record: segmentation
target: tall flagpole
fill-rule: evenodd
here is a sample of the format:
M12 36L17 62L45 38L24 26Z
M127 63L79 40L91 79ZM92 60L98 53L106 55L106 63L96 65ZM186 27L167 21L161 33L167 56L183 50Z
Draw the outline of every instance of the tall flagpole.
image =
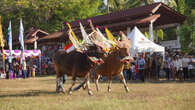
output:
M12 34L11 25L11 21L9 22L8 33L8 43L10 52L9 57L9 63L12 63Z
M4 47L4 42L2 29L1 20L1 15L0 18L0 45L2 48L2 52L3 66L4 71L5 69L5 60Z
M20 19L20 26L19 39L21 46L21 63L23 64L24 59L25 61L24 52L24 45L23 34L24 30L22 22L22 19Z

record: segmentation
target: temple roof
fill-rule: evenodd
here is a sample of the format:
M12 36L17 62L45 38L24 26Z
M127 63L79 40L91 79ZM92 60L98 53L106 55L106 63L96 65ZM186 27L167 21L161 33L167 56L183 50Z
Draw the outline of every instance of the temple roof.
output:
M88 20L90 19L92 22L94 26L98 26L100 30L102 30L103 33L104 27L106 27L113 32L119 32L120 30L124 31L125 30L126 32L127 27L134 28L132 27L136 26L142 30L148 30L150 22L153 22L153 27L157 29L161 28L162 29L176 26L183 23L185 19L185 16L175 11L175 10L160 2L158 3L156 3L139 7L133 8L128 9L114 12L103 15L96 16L89 18L77 20L70 23L74 32L75 32L77 36L81 36L79 24L78 22L81 22L87 32L91 32L92 31L89 24ZM51 41L55 41L60 42L58 41L65 42L60 40L61 39L67 37L67 32L68 28L65 24L65 29L63 33L64 34L56 34L52 36L54 37L48 36L47 35L44 39L40 39L39 41L43 41L47 39L49 39L47 41L54 39ZM62 33L62 30L61 32L58 33Z

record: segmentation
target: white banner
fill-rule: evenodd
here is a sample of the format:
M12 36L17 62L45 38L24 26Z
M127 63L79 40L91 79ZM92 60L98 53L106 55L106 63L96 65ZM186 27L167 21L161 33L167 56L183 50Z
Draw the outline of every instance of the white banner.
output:
M41 51L39 50L24 50L24 56L26 57L37 56L41 55ZM12 56L15 57L20 57L21 55L21 50L12 50L11 53L12 51ZM9 55L10 57L10 50L6 50L4 51L5 53L6 59ZM1 56L2 54L2 52L0 52Z

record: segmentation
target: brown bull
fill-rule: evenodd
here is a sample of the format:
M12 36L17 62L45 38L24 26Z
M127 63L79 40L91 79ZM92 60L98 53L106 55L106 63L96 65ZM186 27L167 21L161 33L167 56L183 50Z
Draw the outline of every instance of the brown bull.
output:
M129 91L125 80L123 74L124 65L129 63L129 62L133 60L133 59L134 58L130 57L130 53L129 49L131 48L131 41L127 39L123 32L120 32L121 35L122 33L122 41L120 41L117 43L117 47L110 52L107 57L104 58L104 63L96 68L95 81L97 92L99 89L98 81L100 77L101 76L107 76L109 84L108 87L108 92L112 91L111 90L111 77L116 75L120 75L120 79L121 79L127 92ZM84 85L85 81L78 86L79 87L74 88L74 90L77 90Z
M58 93L61 88L64 93L64 90L62 82L62 76L65 74L69 76L72 76L72 80L73 80L71 87L69 89L69 93L73 92L72 91L72 87L74 86L76 79L76 77L84 77L86 82L87 82L88 94L91 95L92 95L92 91L90 90L89 83L89 74L95 67L97 63L102 63L102 62L99 58L102 57L103 57L104 53L103 49L100 47L94 44L94 45L88 47L88 50L82 52L80 51L75 50L70 52L71 53L66 53L65 51L61 51L57 52L54 56L54 62L56 73L56 90ZM95 63L94 57L98 58L99 59L98 61L97 59Z
M105 60L104 59L104 64L100 65L96 70L95 82L97 91L99 90L98 79L100 78L100 74L102 76L107 76L107 77L109 83L108 88L108 92L112 91L111 90L111 77L116 75L120 75L120 78L123 83L125 88L127 92L129 91L125 80L123 74L124 65L129 63L129 62L133 60L133 59L134 58L130 57L130 52L129 50L131 46L131 42L127 39L125 35L121 32L122 36L122 42L121 40L118 44L118 48L109 53L109 54Z

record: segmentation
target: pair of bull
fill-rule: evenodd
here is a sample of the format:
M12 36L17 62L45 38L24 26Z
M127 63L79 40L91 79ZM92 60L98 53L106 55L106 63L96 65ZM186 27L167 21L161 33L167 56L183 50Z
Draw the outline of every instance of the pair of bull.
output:
M120 75L120 78L124 85L126 92L128 92L129 91L125 80L122 72L125 64L127 64L132 60L134 60L130 57L130 53L129 48L131 47L131 43L124 34L123 32L119 33L123 36L121 41L117 41L117 44L115 48L110 51L106 56L104 50L99 44L95 43L92 45L87 46L87 50L85 51L79 51L75 50L70 52L71 53L66 53L65 51L61 51L57 52L54 56L54 62L56 73L56 91L59 92L64 92L64 89L62 81L62 76L65 74L69 76L72 76L72 84L68 91L70 95L71 94L73 90L73 85L74 87L75 83L77 77L81 77L85 78L85 81L81 84L80 85L81 88L85 83L88 90L88 94L91 95L93 94L90 88L90 73L94 71L95 68L95 81L97 92L99 89L98 81L100 77L101 76L107 76L108 81L109 83L108 88L108 92L112 91L111 90L111 77L115 75ZM95 56L96 60L93 60Z

